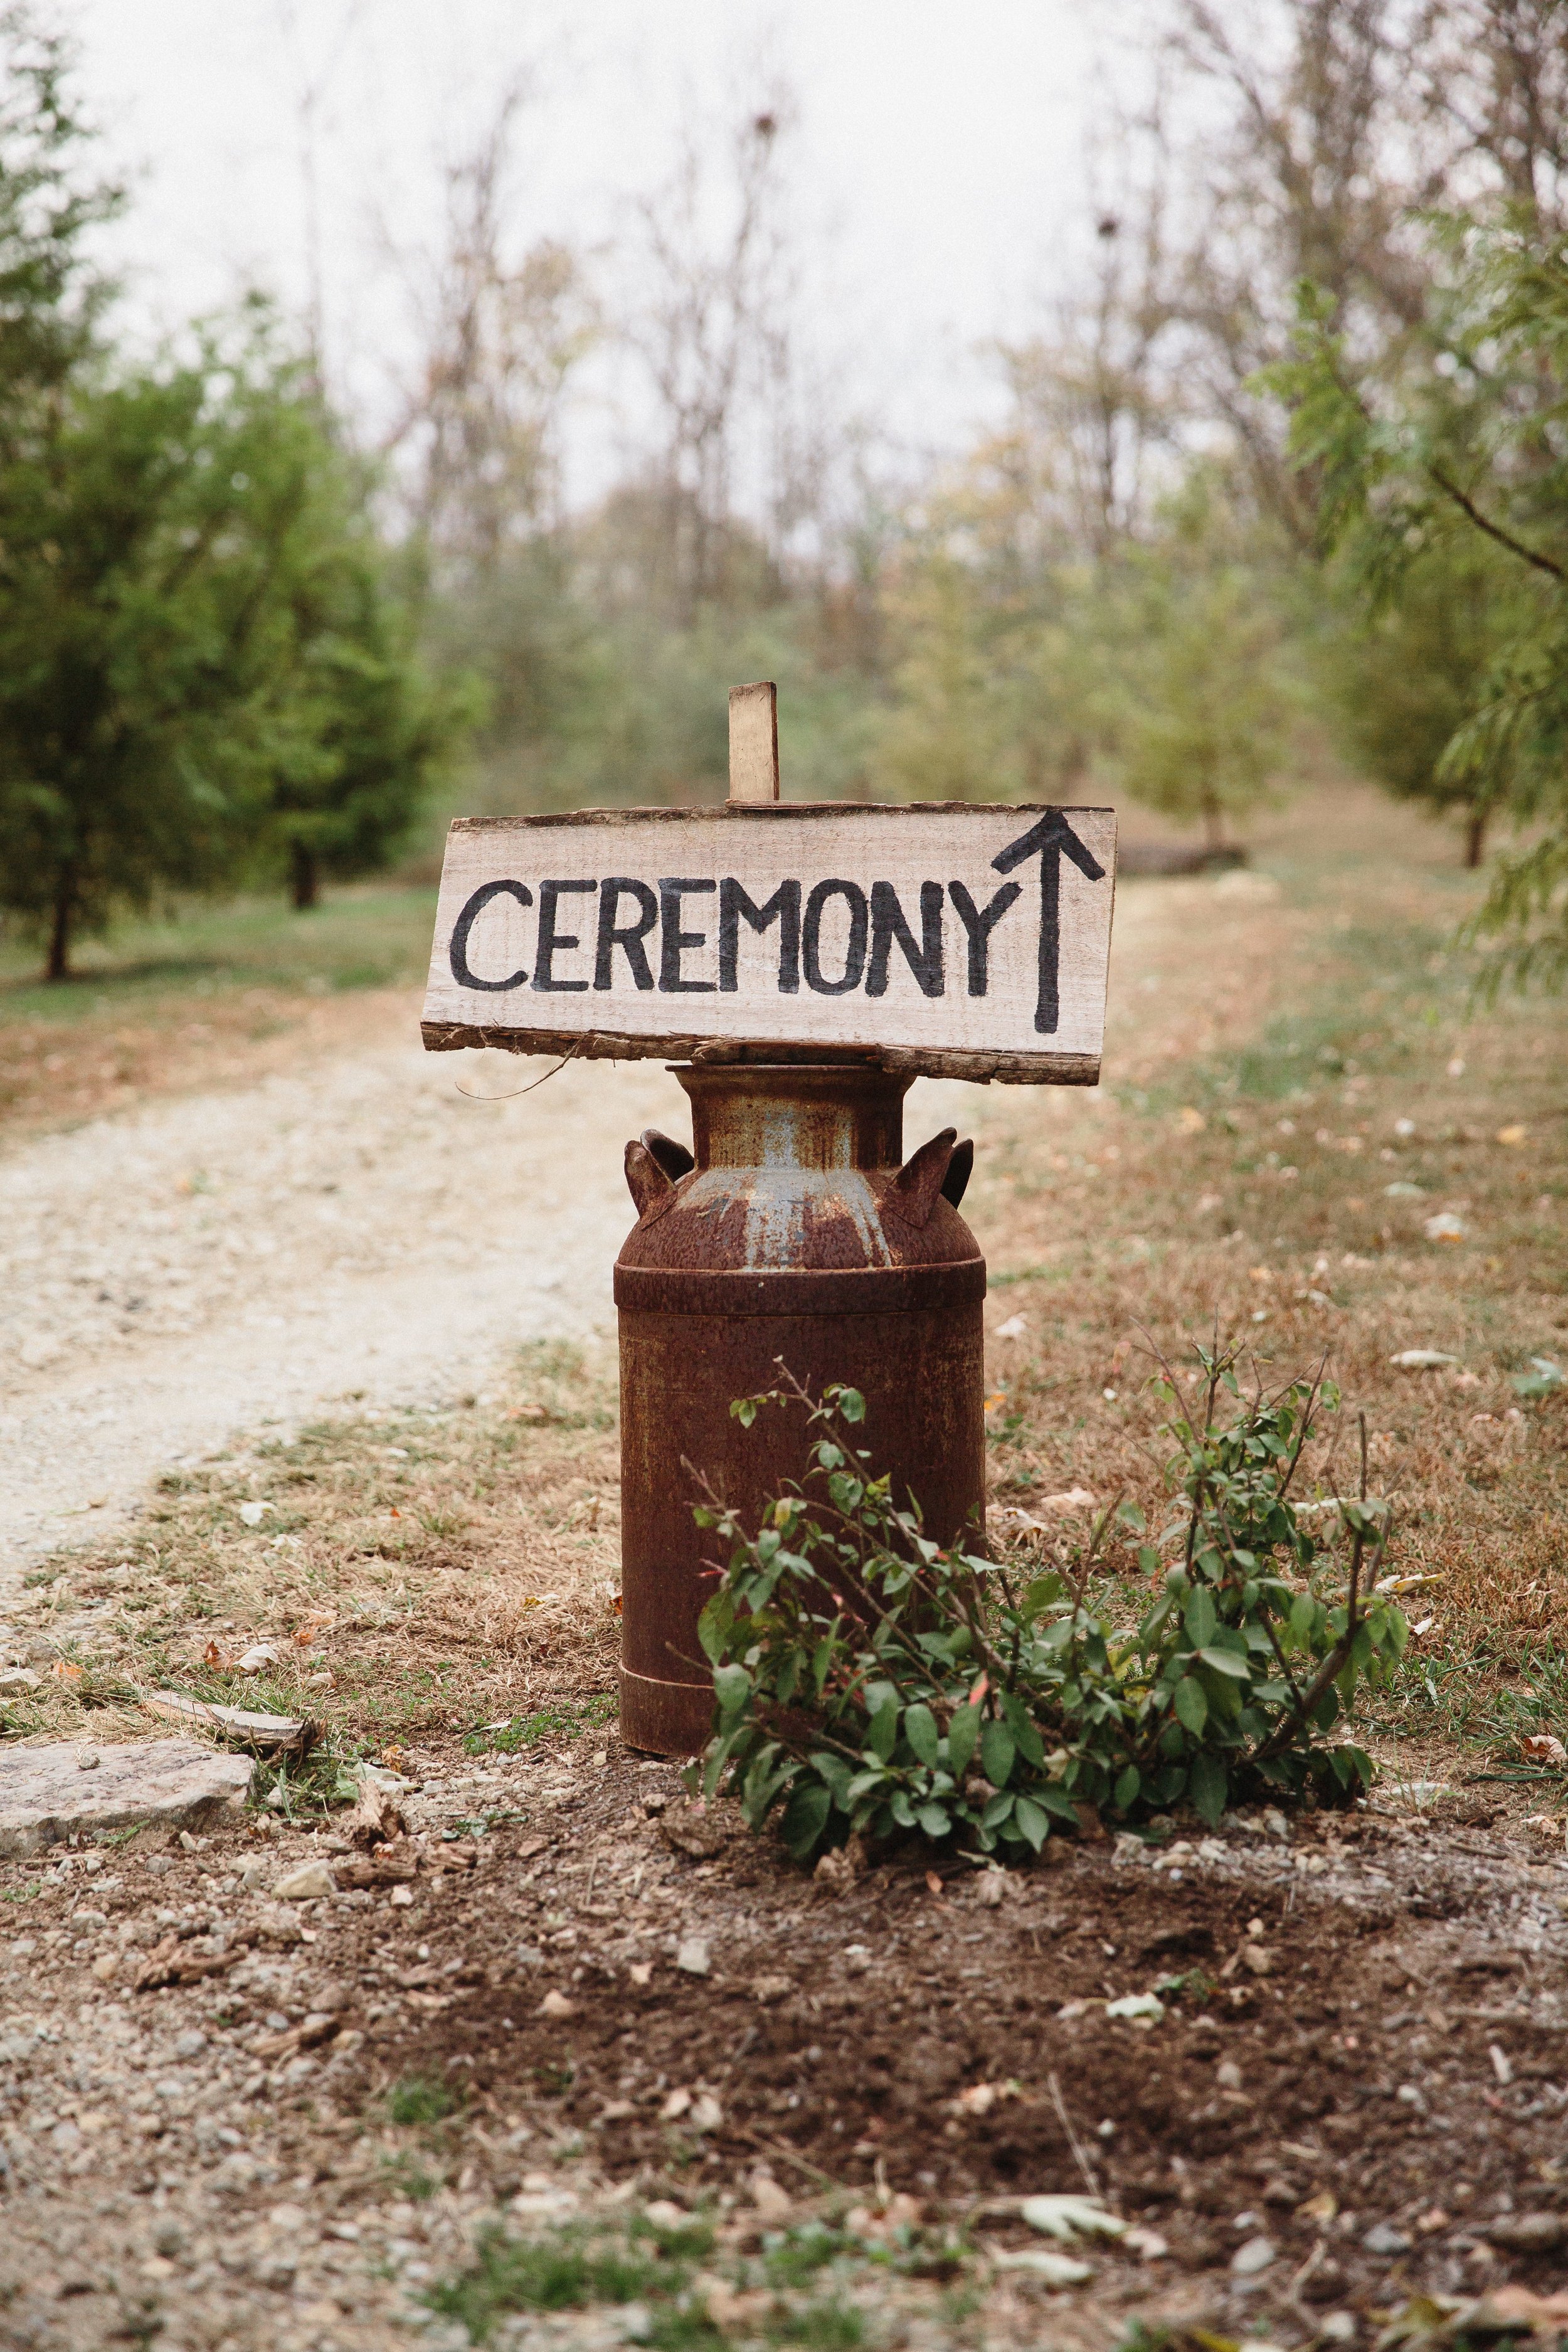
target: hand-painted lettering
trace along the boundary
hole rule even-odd
[[[870,952],[865,989],[868,997],[887,994],[889,950],[896,940],[921,992],[930,999],[944,994],[943,892],[941,883],[922,882],[920,892],[921,939],[918,946],[892,883],[878,880],[872,884],[870,904]]]
[[[839,878],[830,878],[815,885],[806,901],[802,925],[802,961],[808,987],[820,994],[837,995],[849,993],[859,986],[865,968],[868,930],[868,905],[865,892],[856,883]],[[844,973],[835,981],[825,977],[821,963],[821,929],[825,908],[833,897],[843,897],[849,909],[849,929]]]
[[[623,950],[637,990],[650,992],[655,985],[644,941],[658,919],[658,903],[649,885],[630,877],[612,877],[602,881],[594,986],[596,991],[609,991],[614,985],[613,951],[618,945]],[[636,921],[622,926],[617,920],[619,901],[623,896],[635,899],[639,911]]]
[[[988,988],[990,936],[995,926],[1022,894],[1022,886],[1015,882],[1004,885],[982,910],[963,883],[955,880],[948,886],[952,901],[966,931],[968,947],[968,992],[971,997],[985,997]]]
[[[719,989],[731,993],[738,990],[739,925],[742,918],[753,931],[763,935],[776,920],[780,932],[777,987],[780,994],[799,992],[802,883],[795,879],[787,879],[759,907],[735,877],[722,878],[719,891]]]
[[[554,956],[581,947],[579,936],[560,934],[555,929],[559,897],[566,893],[594,893],[599,886],[593,880],[552,879],[541,881],[539,891],[539,928],[532,985],[536,991],[552,992],[587,992],[589,981],[556,978],[553,970]]]
[[[683,896],[716,892],[717,885],[713,879],[663,877],[658,884],[661,909],[661,946],[659,990],[666,992],[714,992],[716,983],[712,981],[683,976],[679,963],[683,951],[707,945],[708,933],[681,929]]]
[[[468,898],[454,926],[447,957],[454,980],[460,987],[484,992],[500,992],[527,984],[526,966],[504,979],[487,980],[473,972],[468,961],[468,950],[474,924],[483,909],[500,896],[511,896],[524,908],[532,904],[532,894],[526,885],[514,879],[500,879],[482,885]]]

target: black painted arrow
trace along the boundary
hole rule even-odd
[[[1035,1029],[1043,1035],[1056,1033],[1059,1015],[1059,908],[1061,857],[1066,855],[1089,881],[1104,878],[1105,869],[1072,830],[1059,809],[1047,809],[1031,828],[992,860],[994,869],[1005,875],[1037,854],[1040,860],[1041,905],[1038,946],[1038,985]]]

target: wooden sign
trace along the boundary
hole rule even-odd
[[[701,810],[598,810],[563,815],[455,821],[446,852],[422,1034],[429,1049],[485,1046],[617,1058],[760,1058],[773,1049],[854,1049],[897,1071],[1027,1083],[1096,1084],[1100,1074],[1114,882],[1115,818],[1111,809],[1038,806],[782,804],[759,798]]]

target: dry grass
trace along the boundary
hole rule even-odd
[[[42,1686],[6,1702],[14,1736],[58,1738],[90,1730],[93,1738],[166,1736],[168,1727],[142,1709],[139,1694],[164,1685],[215,1702],[319,1719],[329,1730],[324,1759],[419,1748],[424,1740],[573,1703],[614,1688],[618,1526],[613,1399],[605,1361],[555,1346],[524,1350],[506,1381],[447,1411],[368,1414],[310,1426],[289,1443],[265,1438],[195,1468],[166,1474],[132,1542],[110,1553],[69,1556],[29,1579],[21,1617]],[[259,1643],[277,1648],[279,1663],[247,1674],[237,1660]],[[241,1514],[245,1505],[265,1507],[255,1528]]]

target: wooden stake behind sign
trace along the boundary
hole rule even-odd
[[[776,686],[772,682],[762,682],[732,688],[729,701],[730,751],[730,804],[765,804],[777,803],[780,795],[776,713]]]
[[[1099,1078],[1114,884],[1115,816],[1110,809],[961,804],[779,803],[774,687],[762,681],[731,694],[731,799],[720,808],[589,811],[557,816],[455,821],[447,841],[423,1029],[433,1051],[473,1045],[616,1058],[858,1058],[889,1070],[1028,1083],[1096,1084]]]

